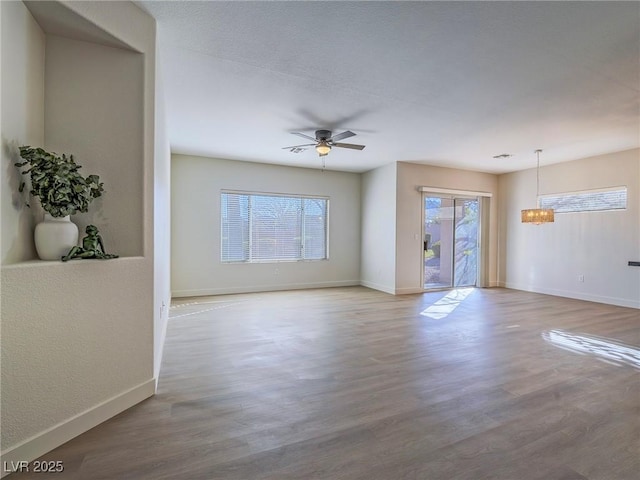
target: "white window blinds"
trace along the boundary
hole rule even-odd
[[[617,187],[587,191],[546,195],[540,196],[539,202],[541,208],[547,209],[550,208],[554,209],[555,213],[562,213],[596,211],[615,210],[626,209],[627,201],[627,188],[623,186]]]
[[[226,262],[254,262],[277,261],[318,260],[327,258],[327,229],[328,199],[324,198],[248,193],[221,192],[221,261]]]

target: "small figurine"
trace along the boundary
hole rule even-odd
[[[82,239],[82,247],[76,246],[72,247],[68,254],[60,258],[64,262],[75,258],[86,259],[107,259],[118,258],[118,255],[105,253],[102,237],[99,235],[97,226],[92,225],[88,225],[85,230],[87,235]]]

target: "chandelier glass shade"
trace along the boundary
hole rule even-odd
[[[521,219],[522,223],[532,223],[537,224],[554,222],[554,209],[543,209],[537,208],[535,209],[529,209],[521,210]]]

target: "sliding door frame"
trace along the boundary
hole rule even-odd
[[[477,250],[476,287],[487,287],[487,258],[489,251],[488,235],[489,219],[489,206],[492,195],[490,192],[484,192],[448,189],[422,186],[417,188],[421,193],[421,215],[422,219],[421,224],[422,237],[421,248],[421,273],[420,284],[423,291],[431,291],[444,290],[455,288],[455,253],[451,259],[452,277],[452,286],[439,288],[425,288],[425,272],[424,249],[423,245],[426,225],[426,218],[425,199],[430,196],[444,198],[449,198],[454,200],[454,217],[452,222],[453,234],[453,242],[455,247],[455,198],[468,199],[473,199],[478,201],[478,227]]]

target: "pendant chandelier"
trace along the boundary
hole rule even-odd
[[[521,219],[522,223],[530,223],[537,224],[554,222],[554,209],[546,209],[536,208],[534,209],[529,209],[521,210]],[[539,184],[540,162],[539,157],[542,150],[538,149],[534,151],[537,155],[537,177],[536,198],[539,202]]]

